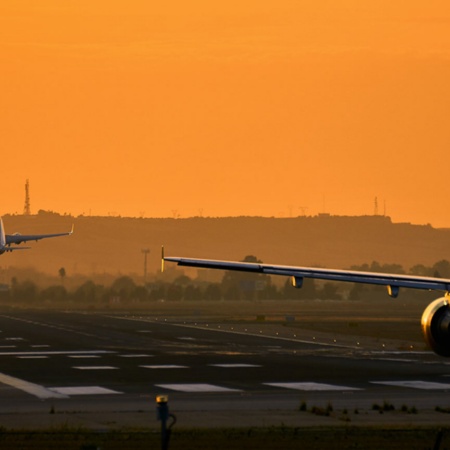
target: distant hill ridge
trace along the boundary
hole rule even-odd
[[[167,255],[239,260],[251,254],[268,263],[292,265],[317,265],[325,267],[342,268],[377,261],[381,264],[398,263],[406,269],[418,263],[429,265],[443,259],[450,259],[450,229],[435,229],[429,225],[416,225],[405,223],[393,223],[389,217],[377,216],[333,216],[323,215],[311,217],[282,218],[248,217],[204,218],[138,218],[71,216],[45,212],[33,216],[9,215],[2,216],[7,233],[19,232],[24,234],[68,231],[74,223],[75,231],[73,236],[52,239],[30,244],[31,250],[2,255],[0,259],[0,266],[34,267],[43,272],[55,273],[63,266],[68,272],[85,274],[98,273],[126,274],[143,272],[144,249],[151,249],[148,258],[148,272],[157,271],[160,265],[160,248],[164,243]]]

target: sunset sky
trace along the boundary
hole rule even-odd
[[[41,209],[74,214],[168,217],[258,215],[283,217],[324,213],[348,215],[373,214],[375,197],[380,215],[385,211],[396,222],[430,223],[437,227],[450,227],[450,5],[449,0],[247,0],[215,2],[207,0],[153,2],[149,0],[13,0],[0,3],[0,143],[2,162],[0,214],[23,212],[25,180],[29,178],[32,213]]]

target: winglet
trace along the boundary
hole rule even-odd
[[[165,272],[164,271],[165,265],[165,261],[164,256],[165,258],[164,250],[164,246],[162,246],[161,249],[161,273]]]

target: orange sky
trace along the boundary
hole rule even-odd
[[[3,159],[0,214],[23,212],[25,179],[30,179],[32,213],[41,208],[62,213],[135,216],[251,215],[282,216],[328,212],[332,214],[373,214],[376,196],[381,214],[385,210],[394,220],[450,227],[450,184],[447,174],[450,163],[450,5],[448,1],[381,0],[366,2],[359,0],[229,0],[225,2],[170,0],[159,6],[148,0],[18,0],[0,3],[0,146]]]

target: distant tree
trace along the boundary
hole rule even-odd
[[[144,301],[148,300],[149,297],[147,288],[143,286],[137,286],[134,293],[134,298],[139,301]]]
[[[180,275],[172,282],[175,284],[185,286],[192,282],[191,278],[185,275]]]
[[[39,295],[42,300],[45,301],[60,302],[66,300],[68,296],[67,290],[62,286],[57,285],[55,286],[50,286],[42,290]]]
[[[170,284],[168,287],[166,295],[168,301],[178,301],[182,300],[183,296],[183,287],[179,285],[174,284]]]
[[[418,264],[410,268],[410,274],[420,276],[432,276],[432,269],[429,267],[427,267],[422,264]]]
[[[218,283],[209,283],[206,288],[203,297],[205,300],[212,301],[217,301],[222,299],[222,294],[221,285]]]
[[[321,291],[319,291],[319,298],[326,300],[341,300],[342,298],[338,291],[338,286],[336,283],[330,282],[325,282]]]
[[[62,284],[64,284],[64,282],[66,275],[66,271],[64,267],[61,267],[58,272],[61,279]]]
[[[13,278],[12,283],[11,289],[12,288],[11,296],[14,300],[18,301],[33,302],[37,300],[38,294],[38,290],[37,286],[34,282],[27,280],[21,283],[18,282],[17,279]]]
[[[266,285],[270,284],[270,278],[268,275],[235,271],[226,271],[222,281],[222,290],[225,299],[236,299],[255,300],[261,296],[261,293],[264,289]],[[263,263],[253,255],[247,255],[242,262],[257,263]]]
[[[433,276],[440,278],[450,278],[450,262],[446,260],[442,260],[434,264],[432,268]]]
[[[131,300],[134,294],[136,289],[136,285],[130,276],[122,276],[114,281],[110,289],[112,296],[119,296],[121,300],[126,301]]]
[[[185,287],[184,294],[184,299],[187,301],[191,301],[200,300],[202,297],[202,293],[199,287],[192,284],[190,284]]]
[[[74,291],[73,297],[76,301],[83,302],[93,303],[101,300],[103,293],[104,295],[105,288],[101,285],[97,285],[91,280],[87,280]]]
[[[167,286],[167,284],[159,281],[159,282],[154,283],[150,283],[148,286],[150,292],[149,293],[149,299],[153,301],[156,301],[165,300],[166,296]]]

